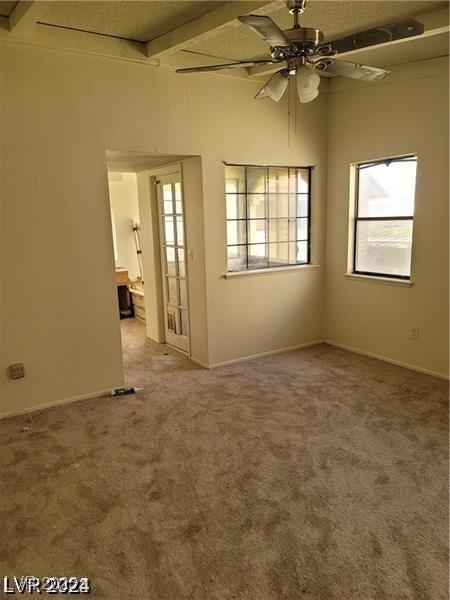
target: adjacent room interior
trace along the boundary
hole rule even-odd
[[[1,1],[0,6],[0,187],[1,217],[0,426],[2,493],[0,500],[2,594],[71,591],[103,599],[290,600],[443,600],[448,597],[449,171],[449,3],[431,0],[153,1]]]

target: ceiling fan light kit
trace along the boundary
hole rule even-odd
[[[351,34],[337,40],[325,41],[324,35],[319,29],[300,27],[299,17],[304,11],[309,0],[287,0],[286,5],[294,19],[293,28],[282,31],[268,16],[250,14],[237,18],[267,42],[270,48],[271,59],[250,61],[244,61],[227,64],[178,69],[177,73],[205,72],[233,68],[246,68],[255,66],[286,63],[284,67],[272,75],[256,95],[254,99],[270,98],[278,103],[286,90],[291,76],[295,78],[298,96],[301,103],[307,103],[319,96],[320,72],[371,82],[381,80],[389,74],[387,70],[336,59],[336,55],[353,50],[357,50],[392,41],[424,34],[424,25],[414,19],[408,19],[395,23]]]
[[[298,66],[296,70],[296,83],[298,96],[301,103],[307,103],[315,99],[319,94],[320,76],[312,69],[305,66]]]
[[[289,73],[287,69],[282,69],[271,76],[271,77],[260,90],[255,97],[255,99],[259,99],[269,97],[276,102],[280,100],[284,94],[288,86],[289,80]]]

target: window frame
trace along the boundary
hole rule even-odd
[[[309,166],[287,165],[260,165],[244,163],[232,163],[224,162],[224,167],[238,167],[245,168],[245,191],[234,194],[245,196],[245,218],[239,219],[229,219],[225,209],[225,222],[226,228],[229,221],[240,221],[245,223],[246,237],[246,242],[243,244],[228,244],[228,233],[226,230],[226,273],[228,276],[241,273],[256,273],[264,271],[279,270],[290,270],[311,265],[311,217],[312,195],[312,173],[315,167],[311,165]],[[269,169],[287,169],[288,173],[292,170],[303,170],[308,172],[308,193],[300,194],[295,191],[295,195],[307,195],[307,217],[287,217],[286,220],[297,219],[307,219],[307,240],[301,240],[306,242],[306,261],[284,264],[286,265],[274,264],[270,265],[269,258],[267,254],[267,265],[262,267],[249,268],[248,251],[250,246],[259,244],[249,243],[249,224],[253,221],[265,221],[266,237],[267,241],[264,243],[268,252],[269,240],[269,216],[268,199],[270,194],[267,188],[263,194],[266,198],[267,211],[265,216],[257,219],[250,219],[248,209],[249,196],[253,193],[248,191],[248,176],[247,169],[256,168],[265,170],[266,184],[268,180]],[[230,270],[228,260],[228,248],[234,246],[246,248],[246,257],[245,268],[237,270]],[[225,202],[228,195],[225,187]],[[298,243],[297,239],[293,243]],[[226,174],[224,178],[226,181]]]
[[[363,217],[358,217],[359,211],[360,172],[361,168],[366,168],[382,164],[388,165],[394,162],[404,162],[408,161],[416,163],[416,178],[417,176],[418,155],[414,154],[398,156],[388,158],[369,161],[355,163],[355,199],[353,225],[353,248],[352,275],[371,277],[385,278],[404,281],[408,282],[411,281],[412,267],[412,254],[410,262],[410,275],[399,275],[388,273],[381,273],[369,271],[356,270],[357,244],[357,236],[358,224],[361,220],[363,222],[384,221],[412,221],[414,224],[414,214],[410,216]],[[414,201],[415,203],[416,188],[414,191]],[[412,232],[411,241],[412,248],[413,237]]]

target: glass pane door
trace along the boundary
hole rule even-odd
[[[174,174],[159,177],[158,194],[161,228],[161,246],[165,315],[165,330],[167,342],[185,351],[189,351],[188,310],[185,253],[184,217],[181,180],[180,174]]]

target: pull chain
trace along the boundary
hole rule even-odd
[[[298,104],[296,91],[296,87],[295,86],[294,97],[294,133],[296,137],[297,131],[297,106]]]
[[[291,77],[289,77],[288,82],[288,149],[290,149],[291,135]]]

